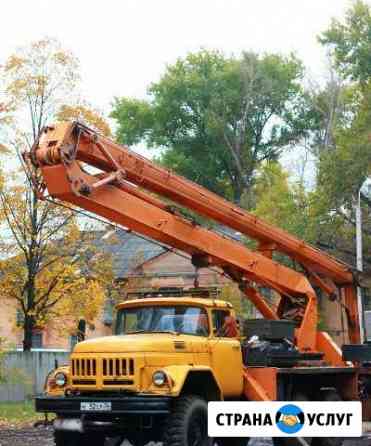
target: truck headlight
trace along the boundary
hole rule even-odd
[[[167,379],[165,372],[161,371],[157,371],[153,373],[152,378],[153,383],[157,386],[162,386],[166,383]]]
[[[55,380],[56,385],[59,387],[64,387],[67,382],[67,378],[65,374],[61,372],[60,372],[56,374],[54,378]]]

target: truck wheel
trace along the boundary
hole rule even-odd
[[[126,439],[123,437],[110,437],[106,439],[105,446],[120,446],[123,442]]]
[[[273,445],[276,446],[300,446],[305,445],[310,446],[314,446],[313,438],[302,438],[298,439],[294,437],[293,438],[285,437],[282,437],[278,438],[272,438]],[[299,391],[296,391],[292,397],[292,401],[309,401],[308,397],[303,393]]]
[[[345,438],[337,437],[320,437],[313,440],[312,446],[342,446]],[[342,400],[338,392],[334,389],[324,389],[320,391],[318,400],[323,401],[342,401]]]
[[[344,438],[336,437],[315,437],[310,439],[304,438],[304,440],[311,446],[342,446],[344,442]],[[326,389],[319,392],[318,400],[323,401],[342,401],[338,393],[335,389]],[[295,442],[295,438],[274,438],[273,441],[274,446],[294,446]],[[294,400],[299,401],[295,395]],[[301,398],[304,396],[302,394]],[[300,399],[303,401],[305,399]]]
[[[218,437],[214,439],[216,444],[219,446],[247,446],[249,442],[249,438],[247,437],[223,437]]]
[[[289,438],[284,437],[280,438],[273,438],[273,445],[276,446],[312,446],[314,445],[310,442],[309,444],[306,440],[306,438]]]
[[[77,432],[59,431],[54,431],[54,438],[55,446],[104,446],[105,442],[105,436],[101,434],[97,433],[91,434],[90,433],[82,434]]]
[[[177,400],[171,413],[167,420],[163,435],[163,442],[164,446],[212,446],[212,439],[208,437],[207,430],[207,405],[206,401],[197,396],[189,395],[181,397]]]
[[[62,431],[54,431],[54,440],[55,446],[78,446],[80,437],[80,434],[78,433]]]

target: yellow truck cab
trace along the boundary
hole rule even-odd
[[[117,317],[114,336],[93,339],[78,343],[72,352],[69,365],[57,369],[48,375],[45,394],[36,398],[36,409],[40,412],[52,412],[57,414],[54,424],[56,446],[86,445],[103,446],[106,438],[117,438],[118,444],[125,438],[135,445],[140,445],[152,440],[164,441],[168,445],[209,442],[207,435],[207,401],[229,399],[241,400],[243,392],[243,366],[239,332],[228,332],[226,321],[235,319],[235,313],[230,303],[211,298],[188,297],[153,297],[126,301],[117,306]],[[235,444],[239,439],[219,439],[222,444]]]

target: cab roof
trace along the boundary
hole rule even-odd
[[[233,307],[231,303],[222,300],[209,298],[200,298],[194,297],[188,296],[190,297],[151,297],[138,299],[128,300],[124,302],[119,303],[115,308],[120,309],[131,307],[144,306],[148,306],[175,305],[186,305],[204,307],[231,308]]]

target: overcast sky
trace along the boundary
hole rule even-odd
[[[65,47],[73,51],[81,63],[84,92],[89,102],[107,112],[113,96],[145,96],[147,85],[159,78],[167,63],[172,63],[180,56],[203,47],[220,49],[228,53],[238,53],[242,50],[249,50],[288,53],[294,50],[316,77],[324,73],[324,56],[321,48],[316,41],[316,36],[329,25],[332,16],[341,18],[350,2],[346,0],[92,0],[1,0],[0,42],[0,61],[4,60],[16,47],[45,36],[56,36]]]

